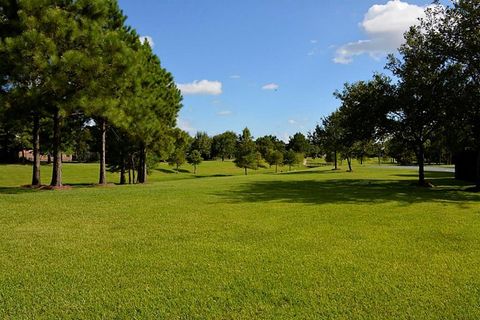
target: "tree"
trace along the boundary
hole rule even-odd
[[[112,38],[105,27],[111,20],[109,8],[113,2],[105,0],[88,2],[76,1],[61,2],[49,0],[41,2],[33,1],[24,1],[18,2],[17,12],[21,12],[17,26],[19,32],[13,36],[7,37],[0,48],[1,55],[7,58],[10,69],[8,80],[12,93],[23,93],[22,96],[30,98],[28,103],[20,105],[30,106],[33,116],[33,137],[34,153],[38,156],[39,119],[49,113],[53,122],[53,149],[54,161],[51,186],[58,187],[62,185],[61,157],[62,151],[62,127],[66,118],[82,112],[81,108],[82,102],[93,87],[91,83],[102,78],[98,72],[102,69],[98,63],[98,57],[107,56],[104,45],[109,45]],[[35,161],[33,183],[35,179],[35,168],[40,162]],[[115,70],[111,64],[107,70]],[[99,55],[99,50],[103,55]]]
[[[34,157],[32,175],[32,185],[37,187],[41,185],[40,169],[40,118],[42,113],[45,109],[44,101],[41,100],[40,92],[41,94],[42,75],[45,67],[36,65],[28,62],[32,61],[36,56],[46,52],[45,48],[40,45],[35,47],[30,44],[33,42],[38,42],[33,33],[29,37],[25,37],[25,32],[28,28],[24,20],[18,15],[21,5],[18,1],[10,0],[6,0],[1,3],[0,12],[0,92],[3,98],[0,103],[7,109],[2,112],[14,109],[13,115],[11,111],[9,116],[14,118],[23,122],[32,122],[32,128],[31,132]],[[7,133],[4,137],[8,137]]]
[[[442,58],[445,69],[455,70],[453,78],[450,82],[451,90],[446,98],[450,98],[450,107],[447,111],[447,115],[445,125],[446,131],[451,141],[450,145],[457,151],[475,150],[477,154],[477,166],[476,189],[480,191],[480,109],[479,105],[480,95],[480,44],[480,2],[476,0],[461,0],[455,1],[451,7],[436,6],[429,10],[426,18],[422,23],[422,28],[425,32],[432,53]]]
[[[255,142],[257,149],[265,160],[268,158],[270,153],[274,151],[280,151],[282,154],[285,150],[285,144],[284,142],[279,140],[276,136],[271,135],[267,135],[262,137],[257,138]]]
[[[184,150],[178,149],[176,150],[175,150],[173,154],[169,157],[168,162],[171,166],[175,166],[176,168],[177,174],[179,171],[179,167],[186,162],[186,154]]]
[[[107,8],[108,18],[103,19],[100,32],[94,35],[98,41],[92,41],[88,48],[94,58],[92,62],[96,67],[95,73],[91,74],[92,78],[88,82],[88,95],[84,94],[82,100],[82,111],[89,116],[94,118],[99,128],[100,161],[99,180],[99,185],[106,185],[106,136],[109,125],[118,125],[126,121],[122,103],[130,90],[130,84],[133,80],[134,72],[135,50],[139,50],[134,36],[133,40],[128,28],[124,24],[126,19],[115,1],[109,1]]]
[[[237,167],[245,169],[244,170],[246,176],[248,173],[248,169],[257,169],[257,152],[255,143],[252,138],[251,134],[248,128],[246,128],[242,131],[242,135],[238,137],[236,145],[236,150],[234,163],[235,163]]]
[[[310,145],[306,137],[301,133],[297,133],[292,137],[290,137],[290,139],[287,145],[287,149],[292,150],[297,153],[301,153],[305,154],[308,153]]]
[[[237,136],[233,131],[227,131],[223,133],[218,135],[217,135],[212,138],[211,153],[212,157],[220,157],[223,161],[227,158],[233,158],[235,151],[235,147]]]
[[[334,93],[335,97],[339,99],[342,103],[335,116],[338,122],[338,137],[340,142],[342,154],[346,159],[349,167],[348,171],[352,172],[352,158],[357,155],[360,147],[361,153],[363,146],[374,139],[381,137],[385,130],[386,123],[385,119],[393,99],[393,87],[390,79],[382,75],[376,74],[371,81],[361,81],[351,84],[345,84],[343,90]]]
[[[425,145],[433,135],[441,129],[441,124],[445,115],[447,97],[450,87],[455,85],[449,83],[449,78],[445,76],[448,71],[444,69],[444,63],[442,58],[433,54],[429,49],[428,40],[421,28],[417,26],[411,28],[405,35],[406,43],[402,45],[399,51],[402,56],[402,60],[398,59],[391,55],[387,66],[399,80],[396,91],[396,99],[388,115],[392,123],[393,131],[398,132],[416,154],[417,162],[419,168],[418,185],[426,186],[424,169],[425,161]]]
[[[201,158],[201,153],[197,150],[192,150],[188,155],[187,159],[188,163],[192,165],[194,168],[194,174],[198,173],[197,172],[197,167],[203,160],[202,156]]]
[[[182,96],[174,81],[173,76],[162,67],[157,56],[153,54],[152,50],[148,43],[144,43],[140,48],[137,58],[136,69],[137,76],[132,88],[132,96],[125,101],[127,122],[122,122],[123,128],[128,131],[137,146],[138,183],[147,183],[148,163],[156,159],[166,159],[172,151],[173,139],[170,134],[171,129],[175,127],[178,113],[181,107]]]
[[[310,134],[310,138],[312,142],[326,153],[333,154],[334,170],[338,170],[338,153],[341,149],[342,145],[341,136],[341,128],[339,122],[338,112],[334,112],[327,117],[322,118],[321,123],[316,125],[314,131]]]
[[[292,150],[287,150],[289,151],[286,151],[283,157],[284,158],[283,163],[289,166],[289,171],[291,171],[291,167],[300,163],[300,158],[303,157],[302,155]]]
[[[211,157],[212,143],[212,139],[210,138],[206,132],[197,132],[197,133],[194,138],[191,146],[191,150],[198,150],[201,154],[204,160],[205,159],[210,159]]]
[[[174,150],[170,156],[168,160],[169,164],[173,166],[175,165],[178,172],[180,166],[186,162],[187,158],[187,152],[190,146],[191,138],[188,133],[180,129],[176,128],[172,130]]]
[[[275,165],[275,173],[278,173],[278,165],[279,165],[283,164],[284,158],[283,154],[281,151],[277,150],[269,150],[269,151],[266,156],[265,159],[270,166]]]

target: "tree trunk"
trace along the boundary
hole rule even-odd
[[[248,167],[244,167],[245,176],[246,175],[248,175],[247,168]]]
[[[143,154],[143,169],[142,167],[143,173],[143,179],[144,177],[143,183],[147,183],[148,174],[147,171],[147,153],[146,149],[144,149]]]
[[[224,162],[225,158],[225,156],[223,154],[222,156],[221,159],[222,157],[222,162]]]
[[[196,174],[196,167],[198,166],[194,165],[194,174]]]
[[[480,149],[477,153],[477,172],[476,183],[476,187],[480,192]]]
[[[106,121],[102,118],[99,122],[101,135],[100,140],[101,138],[100,144],[101,148],[100,149],[100,164],[99,181],[99,185],[105,185],[107,184],[106,177]]]
[[[53,163],[52,178],[50,186],[55,187],[62,187],[62,164],[61,141],[61,117],[58,109],[56,109],[53,118],[54,125],[53,132],[53,158],[54,156]]]
[[[131,160],[130,158],[131,163],[132,173],[132,183],[135,184],[136,182],[136,169],[134,155],[131,155]]]
[[[364,159],[363,153],[360,157],[360,164],[363,165],[363,157]]]
[[[41,186],[40,165],[41,165],[40,158],[40,118],[38,114],[34,115],[33,124],[32,140],[33,144],[33,165],[32,182],[32,186]]]
[[[47,163],[49,166],[52,162],[50,151],[47,155]]]
[[[125,159],[122,155],[122,161],[120,173],[120,183],[121,185],[125,185],[126,183],[126,166]]]
[[[418,183],[420,186],[424,186],[425,184],[425,174],[424,167],[425,163],[424,152],[424,146],[422,142],[418,150],[417,159],[419,170],[419,174],[418,179],[419,177]]]
[[[278,173],[278,164],[276,164],[275,169],[275,173]]]
[[[138,172],[138,182],[143,184],[147,182],[147,169],[146,158],[147,156],[145,147],[142,147],[141,151],[139,167]]]
[[[338,170],[338,165],[337,154],[337,150],[335,150],[334,153],[334,169],[337,170]]]
[[[26,163],[25,153],[25,149],[26,148],[22,147],[22,164],[25,165]]]
[[[352,172],[353,171],[352,169],[352,165],[350,156],[347,156],[348,172]]]
[[[132,183],[131,168],[128,168],[128,184],[132,184]]]

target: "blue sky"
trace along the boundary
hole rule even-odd
[[[192,134],[196,131],[205,131],[212,135],[229,130],[239,132],[247,125],[255,137],[271,133],[284,140],[296,132],[306,133],[312,130],[321,117],[327,115],[340,105],[332,94],[337,89],[341,89],[344,83],[370,78],[374,71],[382,72],[385,64],[385,53],[393,51],[401,42],[401,35],[407,27],[416,21],[430,1],[376,0],[222,0],[120,0],[120,6],[128,17],[127,23],[134,27],[140,35],[147,37],[166,68],[172,72],[184,95],[184,106],[179,116],[178,125]]]

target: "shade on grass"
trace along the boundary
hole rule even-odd
[[[61,191],[24,192],[16,187],[26,167],[3,165],[0,195],[0,318],[192,318],[237,319],[268,318],[272,319],[311,318],[377,319],[396,318],[435,319],[476,319],[480,317],[480,195],[461,191],[465,187],[453,181],[449,173],[430,173],[430,179],[438,188],[424,189],[410,185],[416,178],[413,171],[360,168],[353,173],[333,172],[328,168],[288,174],[260,174],[244,177],[231,164],[218,164],[217,174],[214,170],[216,163],[205,163],[203,180],[192,175],[169,173],[165,166],[153,174],[150,185],[138,186],[116,186],[109,188],[77,188]],[[86,184],[97,173],[96,166],[79,165],[65,168],[70,183]]]

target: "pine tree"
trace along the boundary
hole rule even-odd
[[[246,176],[248,173],[248,169],[257,169],[257,152],[255,143],[248,128],[245,128],[242,133],[237,140],[236,150],[234,163],[235,163],[237,167],[245,169],[244,170]]]

